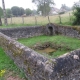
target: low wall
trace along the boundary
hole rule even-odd
[[[56,24],[52,24],[53,23],[49,24],[46,26],[46,33],[44,34],[49,35],[52,34],[52,35],[65,35],[65,36],[74,37],[80,39],[80,28],[79,27],[71,27],[71,26],[61,26]],[[52,29],[51,29],[52,31],[50,31],[49,27],[52,27]],[[52,32],[52,33],[51,33]]]
[[[33,27],[28,27],[14,28],[10,28],[4,29],[0,29],[0,33],[1,32],[6,35],[13,38],[26,38],[36,36],[45,34],[44,33],[44,27],[42,26],[31,26]]]
[[[15,63],[19,68],[23,70],[27,78],[29,78],[29,80],[80,80],[80,49],[78,50],[73,51],[62,56],[58,58],[54,59],[49,59],[29,48],[16,41],[5,35],[1,33],[0,34],[0,47],[1,45],[4,50],[5,50],[6,54],[10,56],[11,58],[12,59],[13,59]]]
[[[29,27],[15,28],[10,28],[4,29],[0,29],[0,33],[1,32],[6,35],[12,38],[17,38],[15,39],[20,38],[26,38],[36,36],[43,35],[47,34],[45,35],[62,35],[66,36],[73,37],[80,39],[80,28],[78,27],[62,26],[54,24],[50,23],[52,24],[50,24],[43,26],[35,26]]]

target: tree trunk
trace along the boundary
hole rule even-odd
[[[2,26],[2,21],[0,16],[0,26]]]
[[[7,20],[6,13],[4,0],[2,0],[3,11],[4,17],[4,24],[7,26],[8,25]]]

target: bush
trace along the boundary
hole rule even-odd
[[[80,25],[80,7],[75,7],[75,12],[73,12],[73,14],[75,17],[73,20],[73,25]]]

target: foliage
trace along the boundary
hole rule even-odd
[[[7,18],[10,18],[12,14],[11,9],[6,9],[6,12]]]
[[[2,23],[1,16],[3,16],[3,11],[1,7],[0,8],[0,26],[2,26]]]
[[[80,25],[80,7],[76,6],[75,8],[75,12],[74,10],[73,14],[75,17],[73,21],[73,25]]]
[[[26,14],[25,13],[25,12],[24,8],[20,7],[20,15]]]
[[[1,75],[0,80],[6,80],[1,78],[2,77],[3,77],[7,74],[8,76],[8,72],[13,72],[12,76],[13,75],[15,75],[13,74],[18,75],[19,75],[19,76],[24,78],[25,77],[23,72],[18,68],[17,67],[14,63],[9,57],[9,55],[8,57],[0,46],[0,77]],[[4,76],[5,71],[6,73]]]
[[[28,8],[25,10],[26,15],[28,16],[32,14],[32,10]]]
[[[0,8],[0,17],[3,16],[3,11],[1,7]]]
[[[0,73],[0,77],[2,77],[6,71],[5,70],[1,70]]]
[[[13,6],[11,9],[13,15],[18,16],[20,16],[24,14],[25,12],[23,8],[21,7]]]
[[[32,13],[33,16],[39,14],[36,12],[38,11],[34,9],[33,8]]]
[[[62,4],[61,9],[66,11],[70,11],[71,9],[69,7],[64,4]]]
[[[50,6],[53,5],[54,5],[54,1],[52,0],[32,0],[32,2],[36,4],[39,12],[40,10],[43,16],[44,14],[45,16],[49,14],[50,10]]]

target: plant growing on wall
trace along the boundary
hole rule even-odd
[[[1,16],[3,15],[3,11],[1,7],[0,8],[0,26],[2,26]]]

